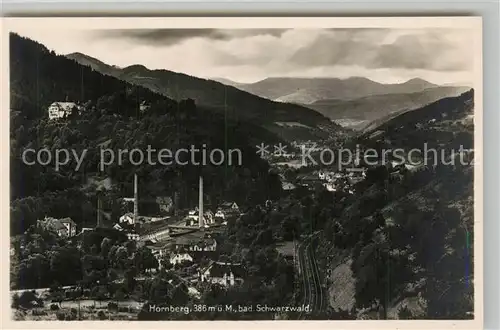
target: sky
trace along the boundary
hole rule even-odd
[[[327,77],[346,78],[356,76],[364,77],[383,83],[399,83],[414,78],[421,78],[437,84],[468,84],[472,82],[473,59],[473,34],[471,30],[461,29],[400,29],[375,28],[295,29],[115,29],[98,30],[46,29],[41,27],[34,29],[26,27],[12,31],[35,40],[59,54],[78,52],[94,57],[108,64],[123,67],[139,63],[150,69],[165,69],[205,78],[225,78],[241,83],[251,83],[270,77]]]

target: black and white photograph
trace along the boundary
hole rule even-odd
[[[477,209],[481,202],[480,132],[481,122],[481,20],[477,17],[300,19],[246,18],[179,19],[169,18],[29,18],[4,20],[4,48],[10,140],[10,215],[4,241],[9,241],[10,316],[12,321],[336,321],[441,320],[459,322],[481,318],[482,280],[482,250],[477,247],[483,219]]]

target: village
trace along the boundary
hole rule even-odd
[[[220,238],[224,237],[228,224],[237,220],[245,213],[235,201],[224,201],[214,207],[207,205],[203,188],[203,176],[199,176],[198,189],[198,202],[188,209],[177,209],[173,212],[160,212],[156,215],[146,215],[140,212],[139,176],[134,174],[134,197],[120,197],[121,201],[129,211],[114,219],[110,219],[103,210],[101,195],[97,193],[97,217],[95,226],[79,226],[69,217],[56,218],[47,216],[37,221],[37,227],[54,233],[59,237],[72,243],[80,249],[85,236],[90,233],[105,230],[118,233],[139,248],[147,248],[156,260],[156,265],[139,276],[136,280],[144,280],[144,276],[153,278],[156,273],[168,271],[175,274],[176,278],[187,285],[190,296],[199,297],[200,293],[195,287],[200,283],[216,284],[228,288],[245,282],[246,271],[241,264],[219,258]],[[330,192],[342,191],[351,195],[355,193],[357,184],[366,179],[370,166],[357,162],[349,168],[340,170],[325,166],[313,167],[295,166],[300,162],[298,153],[285,153],[270,155],[267,160],[272,170],[277,171],[281,181],[283,191],[291,191],[300,187],[309,190],[324,189]],[[304,257],[306,252],[297,247],[297,241],[286,241],[276,245],[276,251],[292,263],[296,272],[296,276],[300,275],[302,267],[311,261]],[[75,109],[80,113],[85,107],[70,102],[55,102],[48,108],[49,120],[63,119],[73,114]],[[402,172],[417,169],[415,166],[390,161],[385,165],[389,170],[390,176],[395,179],[402,177]],[[79,299],[72,299],[72,292],[78,289],[78,284],[62,287],[67,304],[81,303]],[[295,150],[304,144],[318,152],[323,148],[309,141],[293,142]],[[49,288],[38,288],[39,295],[50,297]],[[156,201],[160,210],[165,201],[157,196]],[[265,207],[272,207],[274,201],[268,200]],[[11,246],[11,257],[17,253]],[[145,105],[141,104],[141,111],[147,110]],[[18,294],[25,290],[18,290],[11,293]],[[113,281],[123,281],[122,277]]]
[[[47,230],[55,232],[60,237],[70,240],[75,241],[85,233],[107,227],[125,234],[128,240],[135,241],[138,247],[148,247],[158,262],[158,269],[152,269],[151,272],[155,272],[164,268],[167,263],[169,267],[180,265],[187,266],[204,258],[210,259],[216,255],[217,247],[217,241],[214,236],[223,232],[227,222],[238,218],[241,214],[238,205],[233,202],[223,202],[216,210],[204,209],[203,196],[203,177],[199,178],[199,205],[192,209],[187,211],[185,215],[156,217],[139,215],[138,175],[134,175],[134,198],[124,198],[125,202],[133,201],[134,211],[121,216],[118,222],[111,225],[103,224],[99,200],[96,227],[85,227],[78,230],[74,221],[69,218],[57,219],[50,217],[38,221],[37,225]],[[225,286],[232,285],[243,280],[242,271],[237,269],[239,265],[211,260],[207,268],[199,271],[196,277],[188,279],[194,282],[200,281],[220,284]]]
[[[155,274],[166,270],[175,275],[178,281],[187,285],[189,295],[199,299],[200,292],[196,288],[197,283],[217,284],[223,287],[228,287],[244,283],[245,271],[241,264],[218,259],[218,242],[216,237],[223,234],[228,221],[234,221],[243,214],[235,202],[223,202],[215,209],[208,208],[204,205],[203,194],[203,178],[199,177],[199,202],[197,206],[174,215],[153,217],[140,215],[139,208],[138,175],[134,175],[134,198],[123,198],[124,204],[133,202],[133,212],[124,214],[114,223],[108,223],[104,220],[101,200],[98,198],[96,226],[79,228],[71,218],[60,218],[47,217],[37,221],[37,228],[54,233],[60,238],[74,244],[80,249],[85,236],[92,232],[111,231],[125,235],[127,240],[134,243],[137,249],[147,248],[157,261],[157,267],[146,270],[146,273],[136,277],[135,280],[141,282],[149,277],[154,278]],[[100,304],[98,308],[95,301],[84,297],[90,297],[90,292],[86,292],[76,284],[57,288],[62,293],[57,310],[68,307],[78,308],[80,317],[86,313],[92,317],[94,308],[110,313],[109,306]],[[14,290],[10,294],[20,296],[25,292],[33,292],[38,298],[29,303],[33,306],[33,316],[36,320],[35,312],[51,316],[51,311],[39,306],[54,307],[54,288],[34,288],[36,289]],[[116,306],[126,306],[126,312],[114,317],[135,318],[144,302],[124,299]],[[74,297],[74,292],[84,292],[83,296]],[[15,247],[11,246],[11,256],[16,255]],[[124,279],[114,279],[118,285]],[[195,271],[190,271],[195,264]],[[115,303],[110,300],[111,305]]]
[[[403,171],[415,171],[421,168],[424,164],[409,164],[404,161],[391,159],[381,160],[374,163],[367,164],[361,159],[354,160],[353,163],[343,168],[337,165],[329,166],[309,166],[301,164],[300,156],[295,153],[286,153],[278,156],[270,155],[267,159],[273,169],[277,171],[280,177],[282,184],[282,189],[286,191],[290,191],[300,187],[304,187],[310,189],[323,188],[330,192],[343,191],[353,195],[356,190],[355,186],[366,178],[369,169],[381,166],[385,167],[388,171],[391,178],[397,180],[401,180]],[[311,148],[318,148],[306,142],[303,144]]]

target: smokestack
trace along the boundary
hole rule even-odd
[[[134,174],[134,209],[133,220],[134,224],[137,223],[138,211],[138,181],[137,174]]]
[[[178,214],[178,193],[176,190],[174,194],[173,206],[174,212],[174,216],[177,216]]]
[[[203,208],[203,179],[201,175],[199,178],[199,227],[203,229],[205,224],[204,225]]]
[[[101,196],[98,192],[97,199],[97,226],[95,227],[101,227],[102,211],[101,212],[102,207],[101,202]]]

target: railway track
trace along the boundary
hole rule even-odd
[[[322,285],[322,280],[313,248],[314,241],[321,232],[315,232],[304,239],[298,246],[296,250],[296,254],[299,264],[299,268],[301,276],[301,281],[303,289],[303,304],[306,306],[310,305],[310,310],[314,313],[321,313],[326,309],[327,305],[326,294]],[[305,313],[302,311],[299,315],[299,319],[305,317]]]

